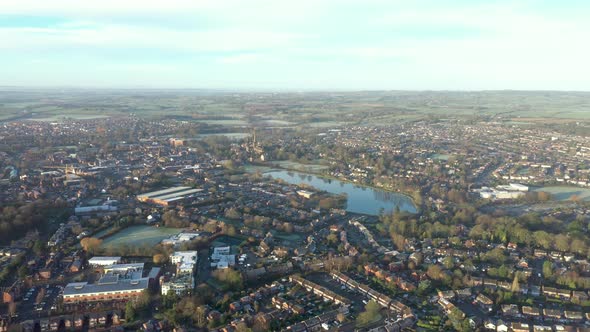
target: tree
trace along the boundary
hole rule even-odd
[[[402,250],[403,251],[405,247],[405,243],[406,241],[405,237],[399,234],[395,233],[392,232],[391,235],[392,240],[398,250]]]
[[[32,249],[35,254],[40,256],[47,252],[47,246],[45,242],[40,240],[37,240],[34,244]]]
[[[28,275],[29,271],[27,265],[23,264],[18,269],[17,273],[20,278],[24,278]]]
[[[332,233],[328,235],[327,238],[328,243],[332,245],[336,244],[338,242],[338,238],[336,234]]]
[[[196,308],[195,313],[195,322],[198,326],[202,327],[205,325],[206,321],[206,313],[207,309],[203,306],[200,306]]]
[[[226,290],[230,290],[239,291],[243,289],[243,281],[241,273],[231,268],[225,269],[218,269],[212,272],[212,276],[216,279],[223,284],[223,288]]]
[[[252,329],[248,328],[248,327],[245,322],[239,322],[235,327],[235,331],[238,332],[252,332]]]
[[[235,236],[237,233],[236,228],[232,225],[227,224],[223,223],[221,228],[222,228],[221,232],[226,235],[231,236]]]
[[[153,256],[153,260],[154,264],[156,264],[160,265],[166,263],[168,259],[167,256],[166,256],[162,254],[156,254]]]
[[[242,218],[242,214],[235,208],[234,207],[227,209],[225,212],[225,217],[231,219],[238,219]]]
[[[418,285],[417,291],[418,295],[422,295],[421,296],[428,293],[429,289],[430,289],[431,283],[429,280],[422,280]]]
[[[125,312],[125,318],[127,322],[131,322],[135,321],[136,317],[136,311],[132,302],[130,301],[126,303]]]
[[[561,234],[559,234],[554,237],[554,245],[557,250],[565,252],[570,250],[570,240],[567,235]]]
[[[587,247],[584,241],[583,241],[579,239],[574,239],[571,244],[571,250],[579,254],[583,254],[587,251]]]
[[[544,261],[542,270],[544,278],[551,278],[553,275],[553,266],[552,262],[548,261]]]
[[[452,256],[448,256],[444,258],[443,263],[445,267],[445,268],[450,269],[454,266],[454,260]]]
[[[368,324],[380,318],[379,312],[381,308],[375,301],[371,300],[365,306],[365,311],[359,314],[357,318],[357,326],[363,326]]]
[[[542,192],[538,192],[538,197],[537,195],[538,200],[543,202],[551,200],[551,194],[548,192],[540,191]]]
[[[102,240],[97,238],[91,237],[86,237],[88,238],[83,238],[80,242],[81,245],[84,250],[90,253],[94,253],[100,246],[102,244]]]
[[[174,305],[178,302],[179,298],[179,297],[174,290],[169,290],[169,292],[168,293],[163,295],[162,298],[162,304],[164,308],[173,308]]]
[[[429,278],[433,280],[441,280],[444,276],[445,273],[444,272],[440,266],[436,264],[434,264],[429,266],[426,273]]]
[[[551,234],[548,233],[544,231],[537,231],[533,233],[533,236],[536,244],[540,246],[545,249],[550,249],[553,241]]]
[[[449,319],[450,319],[453,326],[456,331],[466,332],[472,330],[468,322],[465,318],[465,314],[459,309],[457,308],[453,308],[450,313],[449,315]]]
[[[512,292],[515,293],[520,291],[519,278],[519,274],[517,271],[514,276],[514,277],[511,289]]]
[[[169,227],[176,228],[186,227],[189,223],[187,222],[178,216],[177,212],[174,210],[169,210],[162,215],[162,222],[163,220],[165,226]]]
[[[263,319],[263,316],[259,315],[258,314],[255,318],[252,328],[253,332],[263,332],[270,331],[271,329],[270,323],[268,319]]]

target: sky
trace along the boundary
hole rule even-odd
[[[590,1],[451,0],[145,0],[0,0],[0,86],[61,87],[242,89],[286,90],[590,90]]]

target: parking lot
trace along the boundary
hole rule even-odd
[[[29,289],[24,295],[18,311],[21,315],[20,319],[30,319],[38,317],[50,315],[52,311],[57,311],[58,300],[59,296],[63,289],[63,287],[58,285],[41,285],[39,286],[35,286]]]

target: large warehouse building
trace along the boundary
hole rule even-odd
[[[137,199],[142,202],[146,202],[160,205],[165,206],[172,205],[177,202],[185,199],[199,192],[203,191],[203,189],[194,189],[190,187],[183,186],[179,186],[170,188],[146,193],[137,195]]]

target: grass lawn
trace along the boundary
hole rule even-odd
[[[538,191],[546,192],[550,193],[553,199],[559,201],[565,201],[569,200],[574,195],[578,196],[581,199],[585,201],[590,201],[590,189],[571,186],[544,186],[537,188],[533,189],[533,191]]]
[[[102,245],[104,247],[117,247],[123,245],[139,246],[147,244],[152,246],[157,244],[162,240],[171,236],[171,235],[178,234],[183,230],[181,229],[149,226],[138,225],[140,226],[132,226],[124,229],[104,239]]]
[[[375,316],[375,318],[371,321],[363,324],[359,324],[357,321],[356,327],[358,328],[362,328],[367,327],[373,324],[374,324],[379,321],[383,318],[381,314],[379,314]]]
[[[329,168],[329,166],[317,164],[304,164],[296,162],[290,161],[277,161],[269,163],[272,165],[276,165],[282,168],[295,170],[299,171],[316,173],[325,170]]]

